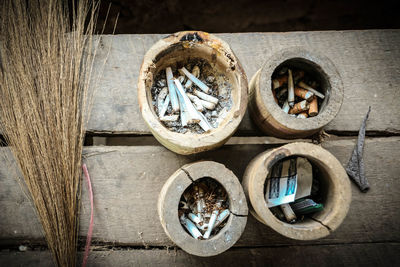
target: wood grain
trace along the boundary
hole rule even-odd
[[[221,149],[192,156],[179,156],[160,146],[106,147],[86,147],[85,153],[93,184],[95,207],[95,213],[93,237],[95,241],[116,243],[140,246],[150,245],[155,246],[168,246],[173,245],[162,229],[156,210],[158,195],[166,179],[181,166],[187,163],[202,159],[214,160],[223,163],[241,179],[246,166],[252,158],[273,145],[225,145]],[[386,138],[368,138],[365,147],[365,157],[366,173],[372,189],[365,195],[352,185],[353,197],[349,213],[342,225],[331,235],[321,240],[305,242],[298,242],[284,238],[250,216],[245,231],[236,246],[264,246],[298,244],[317,244],[394,241],[400,240],[399,208],[400,202],[399,194],[400,188],[398,157],[400,159],[400,137],[390,137]],[[44,242],[40,226],[30,203],[24,195],[15,177],[15,166],[10,166],[4,161],[0,161],[0,244],[14,244],[25,240],[29,242]],[[349,160],[356,139],[347,138],[323,142],[323,146],[335,155],[343,165]],[[84,185],[82,197],[83,201],[81,220],[81,235],[86,237],[89,215],[89,206],[87,193]],[[0,148],[1,154],[6,154],[8,148]]]
[[[331,59],[339,71],[343,81],[345,98],[341,110],[336,118],[325,128],[330,131],[358,131],[362,119],[370,105],[372,109],[368,123],[367,131],[383,131],[389,133],[400,133],[400,118],[397,109],[400,103],[400,91],[396,89],[400,81],[400,45],[400,30],[365,30],[359,31],[292,32],[288,33],[253,33],[215,34],[229,44],[241,62],[249,80],[265,61],[276,52],[285,48],[301,45],[309,49],[314,49]],[[92,114],[88,127],[90,132],[101,133],[151,134],[141,116],[137,101],[137,84],[139,69],[146,51],[158,40],[167,35],[155,34],[131,35],[103,36],[101,46],[95,63],[98,68],[102,67],[105,57],[109,53],[108,59],[104,67],[104,72],[96,85]],[[239,133],[254,134],[260,133],[246,114],[239,128]]]
[[[399,243],[375,243],[373,244],[351,244],[329,245],[305,246],[274,247],[252,248],[237,248],[231,249],[221,255],[205,258],[190,255],[181,250],[153,249],[154,250],[133,249],[98,251],[91,251],[88,260],[88,266],[247,266],[342,266],[399,266],[400,262],[398,255],[400,251],[400,247]],[[53,266],[51,256],[48,251],[29,251],[25,252],[0,252],[0,265],[9,267],[20,266],[43,266],[41,267]]]

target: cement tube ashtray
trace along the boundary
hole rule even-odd
[[[185,165],[175,172],[166,182],[161,190],[158,202],[158,211],[161,223],[167,235],[174,243],[185,251],[191,254],[204,257],[217,255],[225,251],[231,247],[237,242],[244,230],[247,220],[248,209],[245,196],[241,185],[236,176],[222,164],[211,161],[203,161]],[[200,229],[202,224],[194,226],[199,223],[197,215],[202,216],[207,216],[205,211],[201,214],[191,210],[183,214],[182,211],[183,205],[188,205],[189,201],[182,204],[183,200],[189,198],[185,194],[192,192],[197,192],[198,189],[192,190],[193,188],[202,187],[205,182],[212,193],[207,195],[207,189],[194,196],[195,201],[204,200],[203,197],[216,197],[215,202],[220,209],[213,220],[214,211],[219,209],[208,209],[210,220],[205,220],[212,228]],[[222,197],[222,205],[218,206],[219,202],[219,197]],[[218,224],[218,218],[222,218]],[[195,206],[200,203],[194,202]],[[196,217],[194,220],[190,216]]]
[[[216,148],[224,144],[238,127],[244,115],[247,105],[247,78],[240,63],[228,44],[216,37],[207,33],[198,31],[177,32],[160,40],[149,49],[144,58],[141,68],[138,83],[138,99],[142,115],[146,123],[157,140],[169,149],[180,154],[192,154]]]
[[[314,51],[310,51],[301,47],[293,47],[275,53],[271,58],[267,59],[261,69],[257,71],[250,81],[249,90],[250,90],[249,111],[252,118],[259,128],[266,133],[281,138],[300,138],[309,136],[317,132],[334,119],[339,111],[342,104],[344,95],[343,90],[343,84],[338,71],[330,59],[320,53]],[[287,103],[281,103],[280,93],[286,94],[288,101]],[[295,97],[297,104],[291,102]],[[305,72],[306,81],[302,80]],[[288,80],[288,76],[293,78]]]
[[[243,188],[252,207],[251,212],[254,217],[277,232],[287,237],[300,240],[310,240],[322,238],[328,235],[340,226],[348,212],[351,201],[351,191],[350,182],[344,169],[341,164],[331,153],[319,146],[309,143],[298,142],[285,145],[278,148],[265,151],[254,158],[250,163],[247,168],[242,182]],[[265,194],[265,185],[270,174],[272,168],[275,164],[283,159],[292,157],[294,156],[303,157],[309,161],[314,167],[318,168],[321,191],[323,198],[322,202],[324,209],[303,219],[302,221],[292,224],[279,219],[271,212],[266,201]]]

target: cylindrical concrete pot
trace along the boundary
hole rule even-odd
[[[330,59],[323,55],[315,51],[311,51],[300,47],[293,47],[278,52],[268,59],[252,78],[249,85],[249,111],[253,120],[260,129],[265,133],[276,137],[289,139],[307,137],[319,131],[326,125],[333,120],[339,111],[343,101],[343,84],[338,71]],[[283,111],[275,101],[271,89],[271,78],[275,70],[281,66],[295,67],[303,70],[315,76],[321,85],[325,97],[321,105],[319,115],[305,119],[301,119],[291,116]]]
[[[191,254],[204,257],[217,255],[225,251],[231,247],[237,242],[244,230],[247,220],[248,210],[245,196],[241,185],[236,176],[222,164],[211,161],[203,161],[185,165],[175,172],[165,183],[160,193],[158,201],[158,211],[161,223],[164,230],[171,240],[178,246],[185,251]],[[189,235],[184,229],[179,220],[178,211],[179,202],[184,191],[195,181],[205,177],[214,179],[222,185],[227,193],[229,201],[229,209],[231,213],[225,226],[212,238],[205,240],[198,240]]]
[[[179,154],[192,154],[216,148],[224,144],[227,140],[235,131],[239,125],[244,115],[247,105],[247,101],[248,85],[246,76],[240,63],[235,55],[227,43],[216,37],[207,33],[198,31],[187,31],[173,34],[162,39],[152,46],[145,55],[140,71],[138,83],[138,100],[141,112],[144,120],[157,140],[167,148]],[[167,66],[173,66],[178,62],[182,62],[195,58],[205,59],[216,71],[225,75],[232,86],[231,94],[232,106],[223,120],[218,127],[202,134],[188,133],[184,134],[171,131],[160,122],[151,102],[151,87],[157,74],[164,70]]]
[[[348,212],[351,201],[351,191],[350,182],[344,169],[341,164],[331,153],[319,146],[309,143],[297,142],[282,146],[278,148],[265,151],[257,156],[251,161],[246,169],[242,183],[246,196],[251,204],[252,209],[250,210],[254,217],[277,232],[289,238],[300,240],[309,240],[318,239],[326,236],[339,227]],[[290,156],[299,156],[304,157],[320,170],[321,175],[320,179],[322,192],[324,196],[324,210],[314,214],[307,218],[303,221],[292,224],[284,222],[275,217],[268,207],[265,200],[264,187],[268,175],[273,165],[280,160]]]

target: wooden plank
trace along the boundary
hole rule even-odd
[[[343,80],[345,95],[343,106],[336,119],[329,124],[326,129],[330,131],[357,131],[363,118],[370,105],[372,109],[367,130],[372,131],[383,131],[389,133],[400,133],[400,117],[397,108],[400,103],[400,91],[396,89],[400,81],[400,46],[400,30],[367,30],[361,31],[292,32],[288,33],[252,33],[216,34],[229,43],[241,62],[249,80],[260,67],[262,63],[279,50],[293,46],[303,46],[309,49],[319,51],[331,59],[337,67]],[[93,105],[92,115],[88,127],[89,131],[99,133],[151,134],[142,119],[137,102],[137,81],[139,71],[144,54],[156,41],[165,36],[160,34],[148,34],[146,35],[129,35],[103,36],[101,48],[97,57],[97,66],[103,66],[105,55],[109,52],[109,56],[104,68],[104,72],[99,79]],[[259,134],[247,113],[239,129],[239,134]]]
[[[274,145],[225,145],[221,149],[192,156],[181,156],[173,153],[161,146],[101,147],[89,147],[85,148],[89,170],[92,177],[95,205],[95,213],[93,239],[100,242],[109,242],[133,245],[169,246],[173,245],[162,229],[156,210],[158,195],[166,179],[181,166],[189,162],[202,159],[214,160],[223,163],[241,179],[246,166],[253,157]],[[343,224],[336,232],[321,240],[306,242],[297,242],[282,237],[250,216],[245,232],[237,244],[239,246],[263,246],[295,244],[371,242],[400,240],[399,211],[400,201],[398,194],[400,187],[398,158],[400,158],[400,137],[391,137],[387,138],[370,138],[366,139],[365,154],[366,173],[371,185],[371,190],[364,195],[353,185],[353,199],[349,213]],[[9,166],[3,161],[0,166],[0,243],[5,244],[17,243],[26,240],[32,242],[43,241],[40,225],[29,202],[22,192],[15,178],[15,166]],[[330,151],[344,164],[349,160],[356,139],[348,138],[324,142],[323,146]],[[84,185],[80,233],[84,238],[88,229],[89,207],[87,192]],[[0,148],[1,154],[5,154],[8,148]]]
[[[398,256],[400,251],[400,247],[399,243],[374,243],[372,244],[349,244],[305,246],[274,247],[252,248],[237,248],[231,249],[224,253],[214,257],[203,258],[190,255],[181,250],[154,249],[150,250],[134,249],[95,251],[90,252],[87,266],[203,266],[309,266],[399,266],[400,260]],[[15,266],[53,266],[51,256],[48,251],[29,251],[25,252],[0,252],[0,265],[12,267]]]

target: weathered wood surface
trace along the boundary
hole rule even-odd
[[[102,147],[86,147],[85,152],[93,184],[95,207],[95,213],[93,237],[95,241],[141,246],[169,246],[173,245],[162,229],[156,210],[158,195],[165,181],[173,172],[186,163],[201,159],[210,159],[223,163],[241,179],[246,166],[253,157],[266,149],[274,147],[270,145],[225,145],[221,149],[192,156],[179,156],[160,146]],[[400,241],[399,211],[400,201],[399,193],[400,189],[400,167],[397,162],[400,157],[400,137],[389,137],[387,138],[370,138],[366,139],[365,154],[366,173],[372,189],[365,194],[359,192],[358,188],[352,185],[353,198],[350,210],[343,224],[332,234],[324,239],[307,242],[292,241],[282,237],[250,216],[246,229],[236,246],[270,246],[296,244],[320,244]],[[29,202],[23,194],[13,174],[15,168],[9,167],[3,162],[0,167],[0,241],[3,245],[20,242],[24,240],[35,242],[43,239],[39,223]],[[342,138],[342,139],[324,142],[323,146],[330,151],[344,164],[349,160],[355,142],[355,138]],[[88,228],[89,210],[88,196],[84,185],[83,196],[83,205],[81,219],[81,235],[85,236]],[[0,148],[1,154],[6,152],[8,148]]]
[[[304,46],[308,49],[316,49],[331,59],[339,71],[343,81],[345,97],[343,105],[337,117],[325,128],[330,131],[357,131],[361,121],[370,106],[372,107],[367,130],[394,133],[400,133],[400,119],[397,108],[400,104],[400,91],[397,87],[400,83],[400,30],[367,30],[361,31],[292,32],[288,33],[252,33],[216,34],[229,43],[241,62],[249,80],[261,66],[264,61],[279,50],[294,46]],[[101,48],[98,53],[97,66],[102,66],[105,56],[109,51],[109,56],[104,68],[104,72],[99,79],[93,105],[92,116],[88,126],[90,132],[102,133],[151,134],[142,119],[137,102],[137,80],[142,60],[145,53],[153,44],[166,35],[158,34],[130,35],[103,36]],[[238,133],[259,133],[246,113]]]
[[[88,266],[399,266],[400,262],[398,255],[400,251],[400,247],[399,243],[376,243],[374,244],[353,244],[331,245],[305,246],[276,247],[256,248],[247,249],[243,248],[234,248],[218,256],[205,258],[193,256],[186,253],[181,250],[176,251],[163,249],[144,250],[138,249],[132,250],[128,249],[122,250],[92,251],[89,256],[88,262]],[[26,266],[40,266],[42,267],[53,266],[51,256],[48,251],[29,251],[25,252],[0,252],[0,265],[9,267]]]

